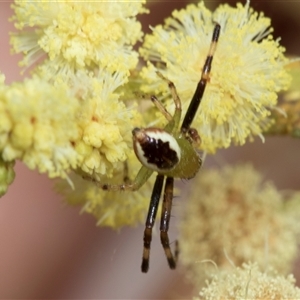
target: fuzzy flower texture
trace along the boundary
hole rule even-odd
[[[20,65],[31,66],[42,57],[49,57],[38,68],[40,74],[44,77],[52,78],[58,74],[67,78],[78,70],[91,71],[99,67],[105,68],[111,72],[117,71],[126,72],[135,67],[138,61],[138,53],[131,48],[142,37],[141,25],[136,19],[136,15],[147,11],[143,8],[144,0],[138,0],[127,2],[96,1],[92,2],[58,1],[21,1],[17,0],[13,6],[15,13],[12,19],[15,23],[15,27],[22,31],[12,35],[11,42],[16,53],[21,53],[25,55]]]
[[[219,274],[214,275],[212,279],[206,282],[207,286],[201,289],[199,296],[193,300],[238,300],[249,299],[253,300],[290,299],[300,299],[300,289],[295,286],[295,279],[293,275],[284,276],[280,275],[274,270],[269,268],[267,271],[262,271],[257,264],[243,264],[242,267],[233,268],[228,272],[219,272]]]
[[[3,158],[7,161],[21,159],[31,168],[36,168],[41,172],[46,172],[52,177],[66,177],[69,170],[79,170],[99,179],[113,176],[114,171],[120,168],[120,163],[126,160],[131,143],[131,130],[134,126],[134,120],[137,113],[135,107],[128,108],[120,99],[120,94],[115,91],[127,82],[130,70],[136,67],[139,55],[132,48],[133,44],[142,37],[141,26],[135,15],[147,11],[143,8],[144,0],[127,3],[102,1],[81,3],[72,1],[48,2],[15,1],[13,7],[15,14],[12,19],[18,31],[12,34],[11,41],[14,51],[23,53],[22,65],[29,67],[36,63],[34,78],[6,87],[1,96],[0,110],[3,135],[1,147]],[[44,62],[39,59],[46,56]]]
[[[127,103],[122,101],[120,88],[128,81],[129,72],[137,66],[138,54],[132,47],[142,36],[141,25],[136,19],[136,15],[147,11],[143,8],[144,0],[137,0],[128,2],[114,1],[76,2],[72,1],[46,2],[15,1],[13,7],[15,14],[12,19],[18,31],[12,34],[11,41],[14,51],[23,54],[22,66],[34,67],[34,77],[21,83],[15,83],[10,86],[4,86],[0,93],[0,118],[1,138],[0,149],[4,160],[8,162],[20,159],[31,169],[35,168],[51,177],[67,178],[68,182],[64,181],[60,190],[64,190],[67,202],[73,205],[83,205],[83,211],[94,215],[98,220],[99,225],[117,228],[126,225],[133,225],[141,221],[147,209],[150,192],[150,185],[146,183],[144,190],[129,197],[127,193],[109,193],[103,191],[93,183],[81,178],[82,174],[92,177],[103,182],[123,183],[123,167],[126,160],[130,173],[128,178],[133,179],[140,166],[131,148],[132,142],[131,129],[144,123],[133,102]]]
[[[68,169],[76,167],[79,161],[79,157],[72,145],[72,141],[76,140],[79,135],[79,131],[76,125],[76,113],[79,107],[79,103],[63,86],[59,87],[55,87],[47,82],[36,77],[31,79],[27,79],[21,83],[17,82],[7,86],[3,84],[0,88],[0,150],[3,160],[7,162],[12,162],[17,159],[21,160],[31,169],[37,169],[41,172],[47,172],[50,178],[58,176],[65,177]]]
[[[193,124],[201,136],[203,150],[214,153],[217,148],[229,147],[231,143],[238,144],[244,144],[248,138],[258,135],[262,137],[262,133],[270,124],[268,118],[270,111],[277,104],[277,93],[288,88],[291,79],[284,68],[289,62],[284,55],[284,48],[280,46],[278,40],[274,40],[271,34],[273,30],[270,26],[271,21],[261,13],[254,12],[247,1],[245,6],[239,3],[235,9],[226,4],[219,6],[213,13],[206,8],[203,2],[190,5],[185,9],[178,11],[174,11],[171,18],[166,19],[165,24],[152,28],[152,34],[146,36],[144,44],[140,52],[145,59],[150,61],[142,71],[142,76],[147,82],[143,88],[145,92],[162,92],[166,97],[167,89],[165,85],[155,74],[156,69],[175,83],[185,111],[193,95],[201,74],[202,68],[207,55],[215,22],[221,24],[221,31],[219,40],[212,64],[212,69],[204,96],[202,100],[198,114]],[[168,100],[167,105],[172,105],[172,102]]]
[[[256,262],[262,269],[271,266],[282,273],[290,272],[292,264],[296,258],[300,233],[300,192],[285,194],[277,189],[271,182],[264,182],[262,176],[251,165],[226,166],[222,169],[202,170],[201,174],[194,180],[194,185],[199,187],[191,192],[180,226],[180,241],[181,262],[190,270],[191,278],[197,282],[201,280],[205,271],[211,272],[212,261],[217,265],[218,269],[229,269],[232,265],[239,266],[248,261]]]

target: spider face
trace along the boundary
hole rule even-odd
[[[132,131],[134,151],[142,166],[133,182],[116,185],[105,184],[98,182],[94,179],[88,178],[104,190],[116,190],[137,191],[149,178],[153,172],[157,172],[156,178],[151,197],[145,225],[144,236],[144,248],[141,268],[143,272],[147,272],[149,268],[150,247],[152,238],[152,228],[153,228],[163,187],[164,188],[160,228],[160,239],[170,268],[175,269],[178,251],[175,249],[174,256],[171,250],[168,235],[169,224],[172,206],[174,178],[190,179],[196,175],[200,168],[202,162],[195,147],[200,144],[200,138],[196,130],[190,127],[192,123],[202,99],[209,76],[213,58],[215,51],[221,28],[219,24],[215,24],[213,32],[211,44],[203,67],[201,76],[185,116],[181,125],[181,102],[173,83],[166,78],[162,74],[157,73],[160,78],[167,82],[173,99],[175,104],[175,110],[173,116],[169,113],[160,101],[154,96],[150,97],[152,101],[169,122],[163,129],[159,128],[136,128]]]

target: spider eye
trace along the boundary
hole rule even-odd
[[[177,142],[175,138],[164,130],[157,128],[148,128],[144,129],[136,128],[132,131],[133,137],[133,143],[135,154],[142,164],[150,169],[154,170],[158,172],[171,170],[173,168],[179,163],[181,156],[181,151]]]

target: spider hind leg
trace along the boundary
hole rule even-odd
[[[168,262],[170,268],[175,270],[178,253],[177,241],[175,248],[175,253],[173,256],[170,246],[168,234],[169,224],[171,213],[173,195],[173,191],[174,179],[171,177],[167,177],[165,187],[162,207],[160,229],[160,233],[161,243],[165,252]],[[155,220],[162,191],[164,180],[164,175],[157,174],[156,179],[151,197],[146,224],[144,232],[144,246],[142,264],[141,268],[144,273],[148,272],[149,267],[149,263],[150,249],[152,238],[152,229],[154,225]]]
[[[145,226],[144,235],[144,245],[142,263],[141,268],[142,272],[146,273],[148,271],[149,267],[149,263],[150,249],[152,237],[152,229],[154,225],[160,199],[162,191],[164,179],[163,175],[158,174],[156,178],[150,201],[148,213]]]
[[[175,251],[175,255],[173,255],[170,246],[168,234],[170,218],[171,216],[172,202],[173,198],[174,178],[172,177],[167,177],[165,185],[164,196],[163,200],[161,216],[160,231],[160,235],[161,243],[165,252],[168,262],[169,266],[172,270],[176,268],[177,255],[178,255],[177,243],[176,241]]]

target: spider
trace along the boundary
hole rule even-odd
[[[206,60],[203,67],[201,77],[182,123],[180,127],[181,114],[182,112],[181,105],[181,101],[178,95],[174,84],[160,73],[157,71],[157,75],[168,84],[175,106],[175,110],[173,115],[170,114],[159,100],[155,96],[151,96],[151,100],[157,108],[164,116],[168,122],[164,128],[134,128],[132,132],[133,138],[133,147],[136,155],[142,165],[133,182],[129,183],[126,180],[122,185],[103,184],[92,178],[88,178],[104,190],[117,190],[136,191],[149,179],[153,172],[157,172],[157,174],[152,193],[145,225],[144,236],[143,240],[144,244],[141,269],[145,274],[148,270],[149,266],[150,247],[152,238],[152,232],[164,183],[165,182],[162,207],[160,229],[160,239],[170,268],[175,270],[178,253],[177,246],[174,255],[171,250],[169,240],[168,233],[173,196],[174,178],[189,179],[194,177],[202,165],[202,161],[197,151],[197,147],[200,143],[200,138],[196,130],[190,127],[195,116],[203,96],[210,73],[213,58],[220,33],[221,27],[218,23],[215,23],[211,43]]]

